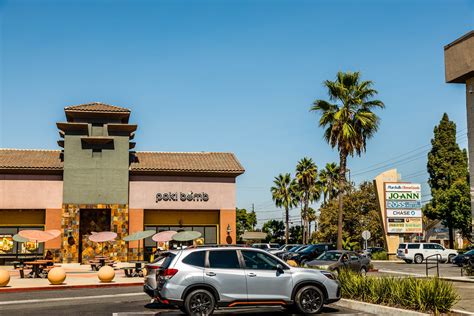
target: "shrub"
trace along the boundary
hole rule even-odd
[[[423,279],[419,279],[411,277],[402,278],[388,277],[365,277],[350,271],[343,270],[339,272],[338,278],[341,282],[342,292],[342,297],[350,299],[359,300],[370,303],[379,304],[437,314],[447,312],[454,306],[459,299],[459,297],[452,284],[438,278]]]
[[[381,252],[376,252],[372,254],[371,255],[371,259],[374,260],[388,260],[388,256],[387,252],[383,251]]]

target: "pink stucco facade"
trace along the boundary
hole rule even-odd
[[[206,210],[235,209],[236,205],[235,186],[235,179],[223,178],[189,177],[154,177],[150,178],[144,177],[133,177],[130,182],[129,203],[130,209],[155,209],[178,210]],[[180,193],[188,194],[191,192],[201,194],[205,193],[208,197],[208,201],[203,201],[198,199],[193,201],[182,201],[180,198]],[[157,193],[177,193],[177,201],[169,201],[161,200],[157,202]]]
[[[46,176],[40,176],[24,178],[20,176],[10,176],[0,175],[0,209],[61,209],[62,205],[63,188],[63,184],[62,180]]]

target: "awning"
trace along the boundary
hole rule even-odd
[[[241,237],[242,237],[243,240],[262,240],[266,238],[267,236],[267,234],[263,232],[251,232],[247,231],[243,233]]]

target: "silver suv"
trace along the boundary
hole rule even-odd
[[[211,315],[215,308],[254,305],[262,305],[283,306],[290,309],[295,309],[304,314],[314,314],[319,312],[325,304],[340,300],[340,284],[333,274],[327,271],[291,267],[277,257],[263,250],[251,248],[237,247],[226,247],[222,248],[202,247],[168,252],[164,254],[153,263],[146,266],[149,272],[145,280],[144,291],[152,297],[163,303],[177,306],[188,315]]]

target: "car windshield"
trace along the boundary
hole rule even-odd
[[[313,251],[316,247],[316,245],[311,245],[309,246],[304,249],[298,252],[304,253],[308,253]]]
[[[293,252],[301,248],[301,246],[296,246],[294,247],[293,247],[288,250],[289,252]]]
[[[317,258],[317,260],[326,261],[338,261],[342,254],[343,253],[337,252],[326,252],[322,254]]]
[[[465,253],[465,254],[470,255],[474,255],[474,249],[472,250],[471,250]]]

